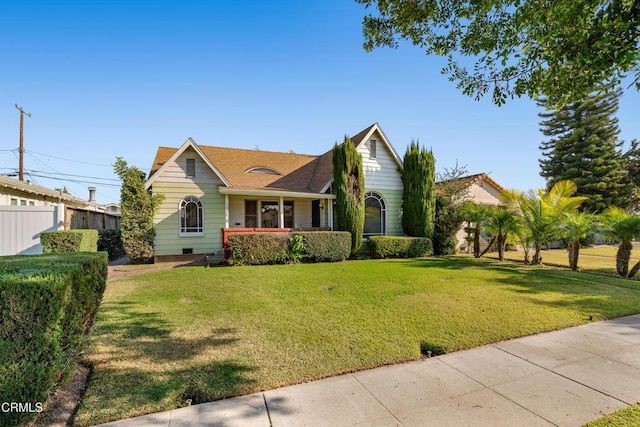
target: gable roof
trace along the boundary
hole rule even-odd
[[[476,183],[481,182],[485,182],[491,185],[495,188],[501,192],[505,192],[505,188],[503,187],[494,180],[486,173],[480,173],[444,181],[436,182],[436,190],[441,183],[460,181],[464,183],[468,187]]]
[[[190,138],[179,148],[159,147],[150,172],[146,187],[150,187],[168,165],[174,162],[187,148],[192,147],[226,186],[238,190],[280,191],[317,194],[325,191],[333,176],[332,149],[321,155],[312,155],[243,149],[198,145]],[[368,139],[375,131],[379,132],[396,161],[401,165],[400,159],[376,122],[351,138],[356,147]]]
[[[486,173],[479,173],[481,174],[476,174],[461,178],[466,180],[469,186],[481,181],[489,184],[501,192],[505,192],[505,188],[503,187],[494,180]]]
[[[159,172],[175,161],[181,154],[189,148],[193,148],[208,166],[227,186],[231,185],[230,183],[205,154],[201,150],[200,148],[190,136],[178,149],[166,147],[159,147],[157,154],[148,179],[145,185],[146,189],[155,181],[155,177],[159,176]]]
[[[324,191],[331,184],[333,177],[333,169],[332,154],[333,150],[329,150],[329,151],[320,156],[320,158],[317,171],[312,182],[312,187],[315,191],[320,192]],[[383,142],[389,150],[393,158],[400,167],[402,167],[402,162],[399,156],[380,127],[377,122],[349,138],[355,146],[357,148],[366,141],[378,130]]]
[[[299,192],[313,192],[310,186],[318,161],[319,156],[290,153],[263,151],[198,145],[189,138],[187,146],[193,146],[203,159],[223,182],[228,187],[240,190],[279,190]],[[146,185],[149,187],[167,165],[173,162],[186,148],[184,144],[181,148],[159,147]],[[273,173],[264,173],[270,170]]]
[[[75,203],[83,206],[89,203],[85,200],[81,199],[70,194],[61,191],[48,188],[11,178],[0,176],[0,188],[4,188],[19,192],[41,196],[48,198],[53,201],[59,201]]]

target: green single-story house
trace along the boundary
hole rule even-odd
[[[190,138],[178,148],[159,147],[145,186],[156,194],[165,195],[155,219],[156,235],[154,245],[156,260],[201,256],[222,251],[226,235],[233,232],[303,229],[332,230],[334,223],[334,195],[332,191],[332,149],[321,155],[313,155],[228,148],[199,145]],[[401,220],[402,187],[401,174],[402,160],[376,122],[350,138],[362,156],[365,181],[365,222],[364,235],[403,235]]]

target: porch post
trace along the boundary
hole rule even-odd
[[[225,228],[229,228],[229,195],[227,194],[225,194]]]
[[[280,196],[279,201],[279,228],[284,228],[284,209],[283,198],[284,197]]]
[[[333,204],[331,199],[327,199],[327,204],[328,210],[327,208],[328,215],[328,219],[329,229],[333,231],[334,230],[333,217]]]

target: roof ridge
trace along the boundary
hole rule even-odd
[[[233,150],[249,152],[278,154],[289,155],[301,156],[310,157],[318,157],[321,155],[308,154],[300,153],[296,153],[292,151],[287,152],[283,151],[279,151],[256,149],[241,148],[231,147],[215,146],[211,145],[206,145],[198,144],[199,147],[204,148],[204,147],[209,148],[229,150]]]

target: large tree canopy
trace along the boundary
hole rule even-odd
[[[448,65],[442,70],[465,94],[479,98],[490,91],[496,104],[501,105],[509,97],[527,95],[533,99],[544,96],[558,106],[575,99],[582,99],[603,81],[620,79],[631,73],[635,76],[635,85],[640,91],[640,2],[633,0],[532,0],[437,1],[428,0],[355,0],[368,8],[375,7],[376,11],[365,16],[363,21],[364,47],[368,52],[380,46],[398,47],[400,39],[407,40],[429,53],[448,58]],[[458,62],[460,57],[468,57],[472,60]]]

